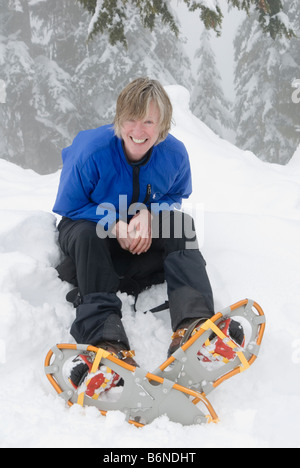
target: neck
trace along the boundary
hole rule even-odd
[[[149,149],[149,151],[145,154],[142,156],[138,158],[132,158],[126,151],[126,150],[123,140],[122,142],[123,149],[127,160],[131,165],[141,165],[145,164],[149,160],[152,153],[153,147]]]

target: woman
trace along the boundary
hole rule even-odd
[[[191,322],[205,320],[214,314],[213,295],[205,267],[205,262],[198,248],[192,218],[178,210],[183,198],[188,198],[192,191],[189,157],[183,143],[169,134],[172,118],[172,105],[166,92],[159,82],[146,78],[138,78],[128,85],[121,93],[118,99],[114,124],[80,132],[71,146],[63,150],[63,168],[57,197],[53,211],[63,216],[59,226],[59,242],[64,253],[75,265],[80,299],[77,303],[76,319],[71,328],[71,334],[78,343],[85,343],[103,348],[134,364],[128,339],[121,320],[121,302],[116,293],[120,287],[121,277],[129,271],[142,271],[143,265],[151,263],[152,273],[162,270],[167,283],[172,327],[175,333],[169,349],[169,355],[180,346],[181,339]],[[76,387],[85,376],[90,364],[86,355],[78,356],[71,378]],[[114,386],[118,379],[114,375],[104,389]],[[95,385],[101,386],[103,381],[101,377]]]

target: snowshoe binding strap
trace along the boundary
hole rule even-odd
[[[259,353],[265,329],[265,316],[260,306],[253,301],[246,299],[235,304],[223,310],[210,319],[199,324],[199,320],[195,322],[187,329],[180,332],[183,336],[180,346],[154,373],[160,376],[164,376],[185,386],[206,395],[216,388],[224,381],[248,369],[255,361]],[[233,319],[241,323],[245,331],[245,342],[240,345],[228,337],[220,327],[228,327],[227,319]]]
[[[151,422],[162,414],[166,414],[170,420],[186,425],[201,424],[211,422],[217,422],[218,418],[212,406],[205,396],[198,392],[175,383],[167,378],[152,374],[138,367],[132,366],[103,349],[87,345],[65,344],[59,344],[51,349],[48,353],[45,362],[45,372],[48,379],[55,390],[69,405],[78,404],[85,406],[96,406],[104,416],[108,411],[117,410],[124,412],[129,423],[141,427]],[[81,386],[76,390],[68,379],[70,364],[78,354],[87,353],[92,364],[87,381],[96,373],[101,363],[123,379],[123,387],[116,387],[105,393],[105,399],[102,394],[89,397],[86,393],[86,386]]]

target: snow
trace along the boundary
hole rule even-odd
[[[76,312],[64,299],[71,286],[58,280],[55,268],[61,257],[57,242],[56,218],[51,212],[57,190],[60,172],[42,177],[30,170],[26,170],[0,159],[0,324],[0,447],[9,447],[185,448],[220,447],[299,447],[300,379],[300,267],[300,164],[299,149],[286,167],[263,162],[250,152],[245,152],[218,137],[189,111],[189,91],[179,86],[169,86],[167,90],[172,100],[175,112],[172,133],[184,142],[190,154],[193,176],[194,191],[190,200],[185,203],[186,210],[193,212],[215,297],[216,311],[247,297],[256,300],[264,310],[267,318],[267,329],[259,358],[249,370],[221,385],[209,397],[220,419],[218,424],[184,427],[162,416],[146,427],[139,429],[128,424],[122,412],[111,412],[105,418],[94,408],[68,407],[52,388],[44,375],[43,363],[48,350],[56,343],[73,341],[68,332]],[[123,320],[138,361],[141,366],[151,371],[164,361],[171,334],[168,310],[158,314],[142,313],[166,299],[166,285],[158,285],[139,297],[137,314],[132,312],[133,299],[125,294],[120,294],[123,304]]]
[[[90,22],[88,29],[88,37],[93,32],[95,25],[99,18],[100,13],[103,5],[103,0],[97,0],[96,9],[95,7],[95,12]]]
[[[204,0],[202,3],[204,7],[208,8],[212,10],[216,11],[218,5],[218,1],[214,0]]]
[[[4,80],[0,79],[0,103],[6,104],[6,85]],[[1,57],[1,50],[0,52],[0,59]]]

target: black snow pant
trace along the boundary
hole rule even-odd
[[[59,242],[64,254],[72,259],[76,268],[76,276],[82,302],[77,307],[76,318],[71,328],[71,333],[77,343],[83,343],[97,346],[101,342],[106,341],[121,342],[127,349],[131,349],[122,322],[121,302],[117,295],[120,283],[120,275],[116,267],[118,262],[129,267],[136,261],[142,262],[146,255],[161,258],[159,264],[163,266],[167,286],[172,327],[174,331],[180,328],[180,324],[187,319],[210,318],[214,313],[213,295],[207,274],[205,261],[199,250],[192,218],[188,215],[179,211],[163,212],[153,218],[153,238],[151,247],[148,252],[138,256],[122,249],[116,239],[110,237],[98,238],[96,231],[96,223],[84,220],[72,220],[63,217],[58,227],[59,233]]]

